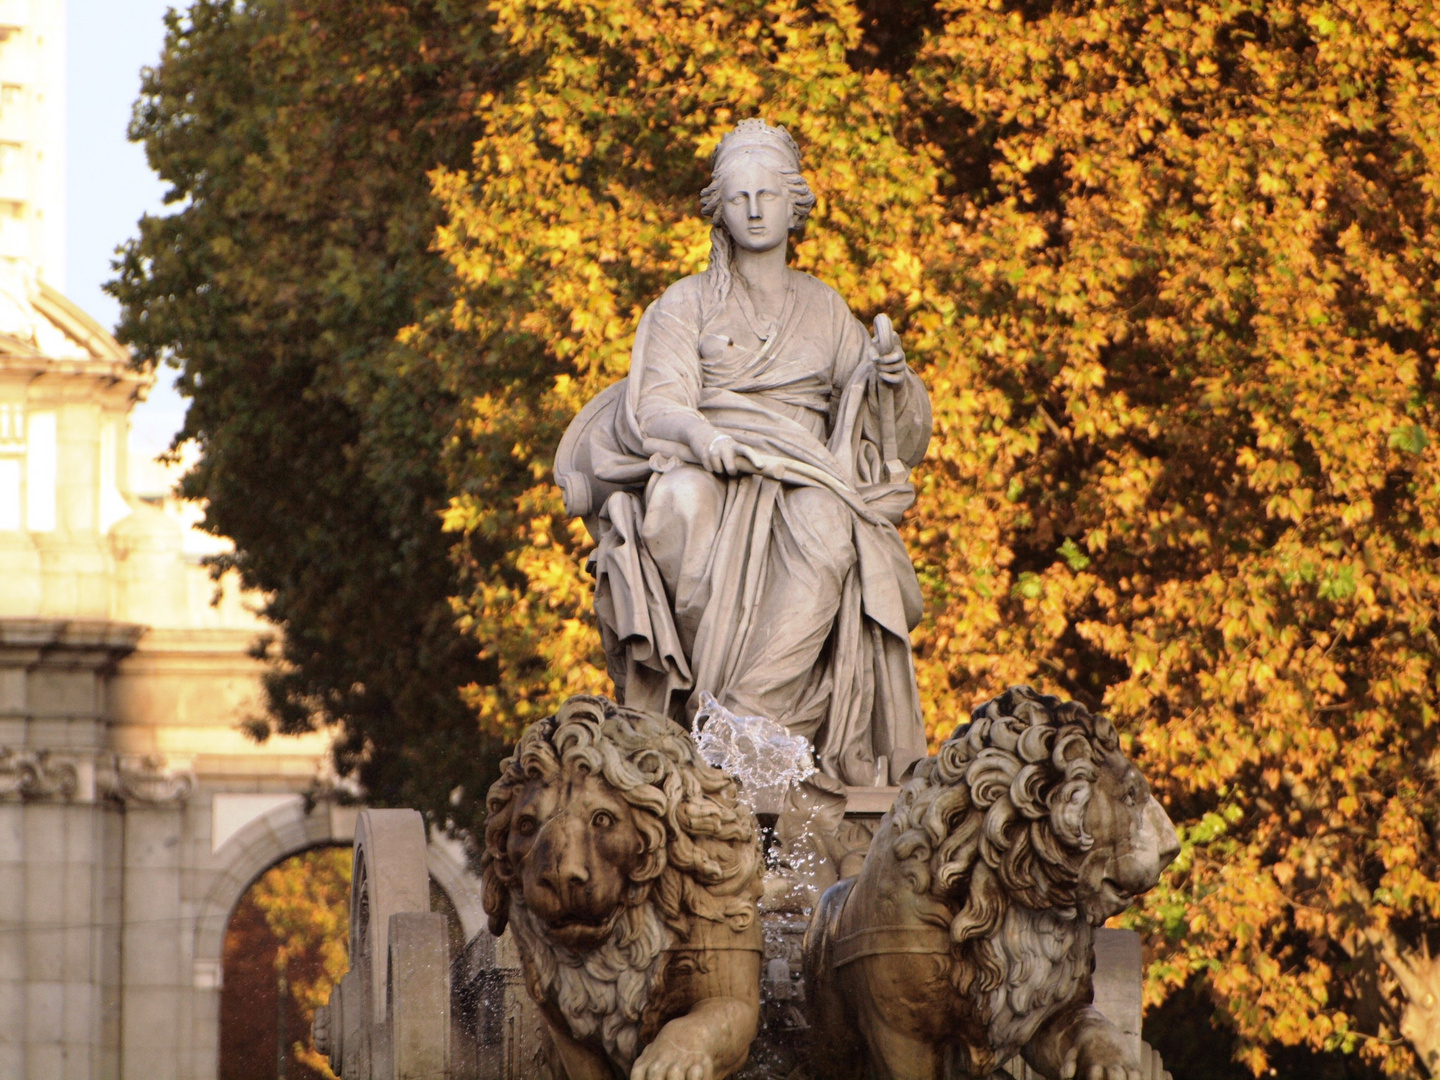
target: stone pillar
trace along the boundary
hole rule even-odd
[[[1094,1006],[1126,1035],[1134,1052],[1140,1054],[1143,1004],[1143,978],[1142,945],[1139,934],[1133,931],[1099,928],[1095,943]]]
[[[115,927],[120,923],[121,866],[113,856],[114,779],[118,774],[113,756],[104,748],[104,683],[115,662],[135,645],[141,628],[111,623],[32,619],[0,620],[0,1075],[25,1080],[65,1080],[118,1075],[106,991],[118,975]]]
[[[100,967],[104,959],[100,931],[107,916],[105,868],[96,857],[103,843],[101,815],[95,806],[69,803],[62,797],[0,804],[0,917],[8,932],[0,935],[0,1075],[26,1080],[85,1078],[102,1075],[103,1028],[100,1005]]]
[[[192,916],[181,906],[180,826],[189,777],[167,773],[146,760],[9,750],[0,760],[0,943],[0,1076],[22,1080],[82,1080],[123,1077],[164,1080],[190,1075],[181,1069],[190,1032]]]
[[[121,1076],[158,1080],[180,1080],[182,1051],[190,1028],[192,960],[188,953],[193,936],[177,932],[190,921],[181,905],[181,814],[178,807],[131,802],[123,808],[123,861],[122,932],[120,946],[120,980],[123,991],[123,1009],[120,1019]]]

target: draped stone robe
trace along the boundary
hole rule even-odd
[[[705,690],[737,714],[768,716],[813,741],[822,773],[855,786],[892,782],[926,749],[908,634],[922,616],[918,581],[895,524],[915,497],[909,482],[889,483],[882,457],[881,412],[893,408],[897,455],[912,467],[923,457],[932,426],[928,396],[913,372],[894,391],[878,387],[868,334],[835,291],[811,276],[789,270],[786,300],[774,327],[761,327],[740,281],[717,303],[703,274],[677,282],[647,310],[638,329],[628,377],[596,397],[571,424],[557,454],[556,475],[571,513],[583,517],[598,545],[592,559],[596,609],[616,690],[625,704],[665,713],[688,725]],[[765,469],[736,477],[717,476],[696,463],[689,447],[653,435],[656,418],[676,412],[704,420],[761,456]]]

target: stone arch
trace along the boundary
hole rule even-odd
[[[220,1028],[220,1004],[225,934],[230,920],[245,891],[269,868],[291,856],[319,846],[353,843],[355,808],[315,804],[307,814],[304,800],[296,798],[273,808],[243,826],[216,850],[217,874],[197,909],[193,943],[193,1075],[196,1080],[214,1080],[219,1074]]]
[[[222,864],[196,915],[193,957],[194,963],[196,1079],[213,1080],[219,1073],[219,1004],[225,934],[232,914],[247,889],[268,869],[287,858],[318,846],[352,844],[360,807],[319,803],[306,812],[303,800],[294,799],[263,813],[227,839],[215,854]],[[467,942],[486,925],[479,880],[468,873],[461,844],[438,836],[429,840],[426,871],[446,894],[460,920]]]
[[[236,906],[247,889],[269,868],[289,857],[312,848],[327,845],[349,845],[353,840],[355,813],[353,808],[319,804],[306,814],[303,801],[297,799],[271,809],[243,827],[223,845],[217,855],[228,856],[200,909],[197,919],[194,955],[197,973],[206,965],[213,965],[218,977],[227,926]]]
[[[198,970],[201,965],[220,962],[228,921],[243,894],[266,870],[286,858],[315,847],[327,845],[348,845],[353,842],[355,821],[361,808],[319,804],[306,814],[302,801],[296,800],[271,809],[243,827],[223,845],[218,854],[229,856],[201,907],[197,920],[194,956]],[[479,881],[467,871],[463,849],[458,842],[440,837],[430,839],[427,854],[427,872],[446,893],[459,916],[467,941],[486,926]]]

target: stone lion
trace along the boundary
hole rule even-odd
[[[1034,1070],[1053,1080],[1143,1080],[1159,1063],[1138,1061],[1123,1035],[1092,1006],[1093,929],[1151,887],[1180,850],[1174,827],[1135,766],[1122,754],[1113,725],[1082,707],[1020,686],[979,707],[933,756],[920,763],[880,826],[859,874],[828,889],[809,923],[804,949],[807,996],[813,1015],[817,1078],[857,1077],[868,1063],[876,1080],[935,1080],[946,1075],[986,1076],[1019,1052]]]
[[[719,1080],[743,1066],[757,1026],[762,945],[757,910],[762,865],[753,816],[737,803],[735,782],[700,759],[688,734],[672,721],[597,697],[578,696],[526,730],[490,792],[482,869],[484,905],[496,936],[510,925],[521,956],[529,992],[545,1015],[568,1080],[598,1080],[626,1074],[633,1080]]]

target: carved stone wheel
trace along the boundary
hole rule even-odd
[[[370,1022],[383,1025],[387,1018],[387,983],[389,920],[394,913],[429,912],[429,886],[426,862],[426,838],[422,816],[414,810],[366,810],[359,815],[355,832],[350,912],[350,948],[351,968],[363,972],[369,993]]]
[[[422,816],[414,810],[368,810],[361,813],[356,826],[350,906],[350,969],[332,990],[329,1004],[317,1012],[312,1030],[317,1048],[328,1056],[332,1068],[345,1080],[450,1080],[450,1004],[448,928],[443,914],[430,912],[426,837]]]

